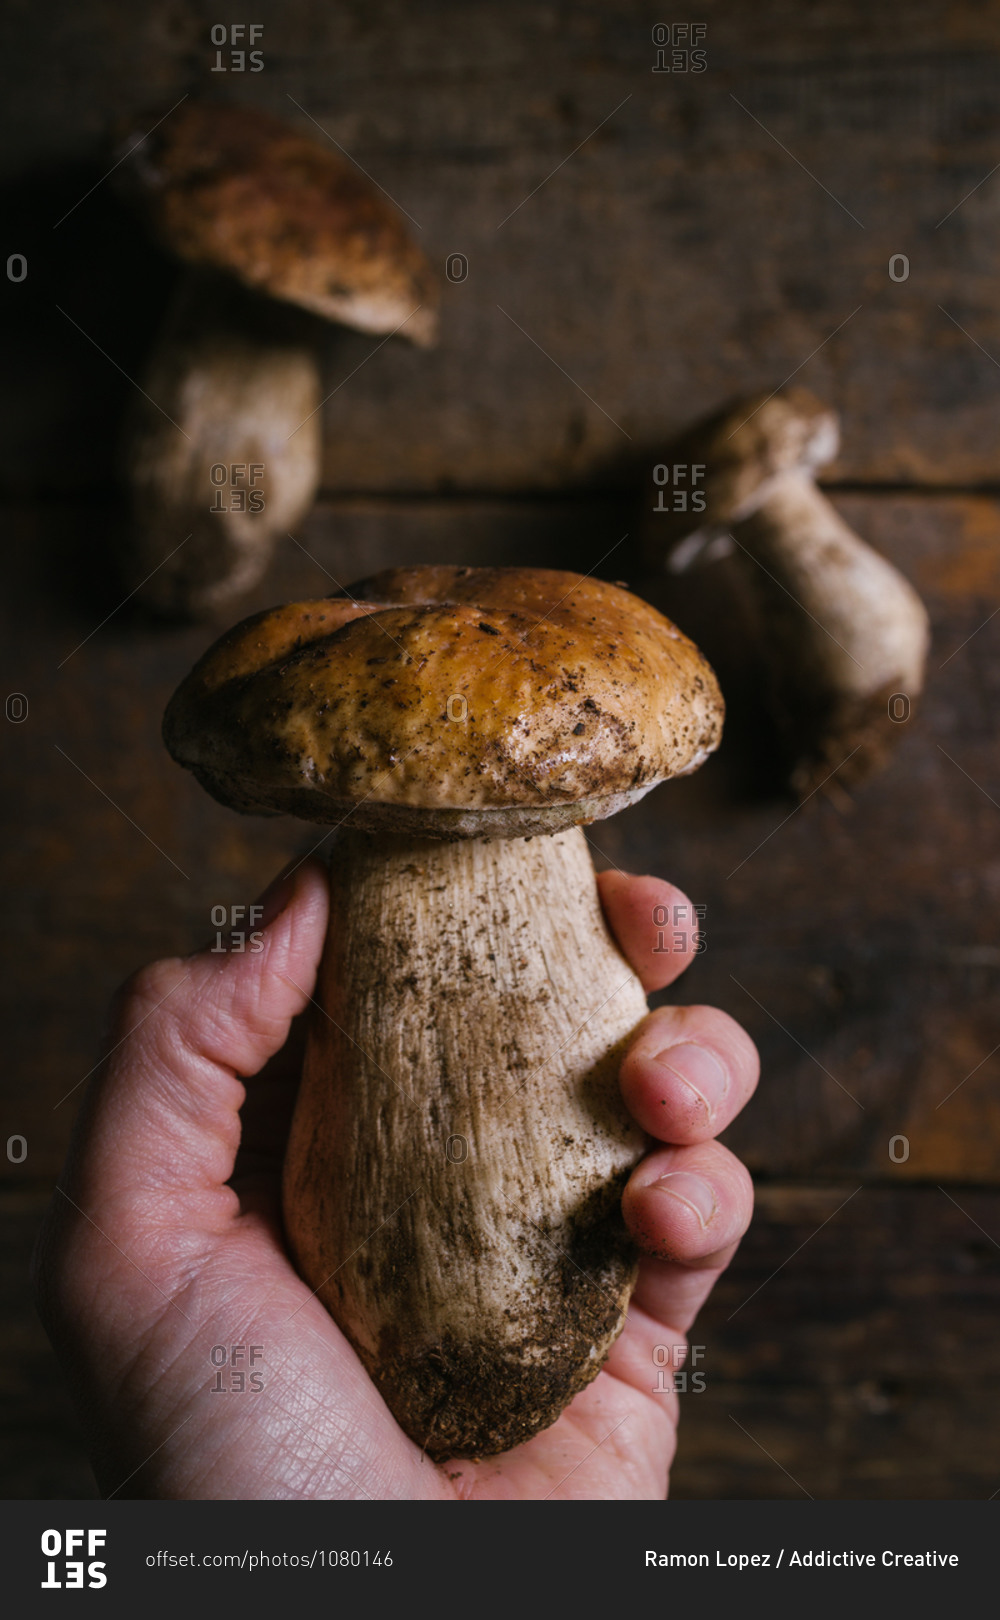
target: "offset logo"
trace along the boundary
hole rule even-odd
[[[94,1556],[106,1546],[107,1530],[92,1528],[86,1531],[82,1529],[47,1529],[41,1535],[41,1550],[47,1562],[47,1576],[40,1584],[42,1589],[96,1589],[106,1586],[105,1562],[96,1560]],[[82,1557],[86,1546],[86,1560]]]

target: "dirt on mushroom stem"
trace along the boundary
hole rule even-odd
[[[403,1428],[434,1457],[491,1455],[508,1449],[553,1422],[570,1398],[596,1375],[623,1324],[637,1260],[620,1212],[621,1189],[646,1143],[621,1101],[616,1076],[624,1046],[647,1011],[642,989],[604,926],[586,840],[576,828],[534,839],[413,840],[390,834],[341,834],[331,865],[332,914],[285,1174],[285,1224],[298,1267],[349,1337]]]

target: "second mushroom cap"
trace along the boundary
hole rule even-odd
[[[314,138],[257,109],[192,101],[171,115],[131,151],[129,177],[153,231],[170,251],[190,264],[224,271],[254,290],[300,306],[327,319],[376,335],[400,329],[416,344],[434,343],[437,326],[437,281],[422,250],[412,240],[397,210],[357,168]]]

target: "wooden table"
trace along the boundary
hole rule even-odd
[[[27,279],[4,282],[8,373],[0,394],[7,564],[4,690],[28,699],[7,726],[4,1138],[21,1137],[2,1168],[10,1274],[3,1317],[6,1495],[85,1496],[94,1491],[55,1363],[29,1307],[25,1262],[94,1053],[107,994],[142,960],[192,948],[209,933],[211,907],[249,901],[305,835],[294,822],[242,820],[216,805],[166,757],[158,736],[164,702],[211,632],[154,624],[122,596],[114,560],[123,525],[112,481],[117,430],[137,373],[174,273],[142,239],[103,176],[106,120],[196,91],[248,100],[330,132],[412,216],[434,261],[464,253],[469,275],[444,287],[442,344],[431,354],[318,328],[327,370],[325,497],[245,609],[328,590],[382,567],[408,561],[551,564],[622,580],[678,618],[719,668],[730,710],[723,750],[697,777],[667,786],[590,834],[596,863],[666,873],[704,907],[707,948],[672,996],[720,1004],[747,1025],[763,1053],[761,1092],[727,1137],[758,1179],[756,1223],[694,1333],[705,1390],[687,1395],[674,1491],[681,1496],[989,1496],[996,1491],[1000,1398],[993,1346],[1000,1275],[998,904],[1000,897],[1000,491],[996,437],[1000,349],[1000,177],[985,178],[1000,157],[1000,11],[917,3],[899,20],[855,1],[811,9],[704,4],[706,70],[659,74],[648,8],[630,4],[460,7],[261,5],[265,72],[221,78],[197,8],[60,4],[43,41],[28,14],[11,21],[6,192],[9,249],[26,255]],[[843,412],[845,444],[828,489],[848,521],[915,581],[934,620],[928,691],[886,773],[853,792],[795,807],[776,784],[758,660],[731,560],[680,575],[642,570],[636,517],[668,436],[736,393],[779,386],[791,373]],[[893,281],[888,259],[900,253],[910,272]]]

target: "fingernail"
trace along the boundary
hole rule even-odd
[[[295,886],[295,869],[280,873],[271,882],[260,897],[257,904],[261,909],[260,919],[256,926],[262,930],[268,928],[286,908],[292,897]]]
[[[659,1052],[653,1061],[662,1066],[678,1077],[695,1095],[710,1117],[721,1107],[729,1088],[729,1076],[727,1070],[710,1050],[694,1042],[683,1042]]]
[[[677,1171],[664,1176],[651,1185],[675,1198],[693,1211],[697,1216],[702,1227],[706,1228],[715,1212],[716,1202],[714,1190],[708,1182],[700,1176],[689,1172]]]

